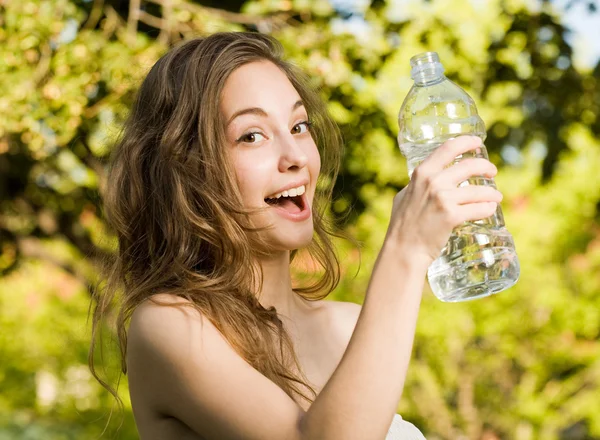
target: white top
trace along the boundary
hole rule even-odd
[[[392,423],[385,440],[426,440],[423,434],[412,423],[403,420],[399,414],[395,414]]]

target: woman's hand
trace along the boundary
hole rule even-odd
[[[420,164],[415,168],[410,183],[394,197],[391,219],[386,238],[386,244],[400,247],[401,252],[409,252],[409,257],[419,259],[428,266],[437,258],[450,236],[453,229],[464,222],[477,220],[491,216],[495,212],[497,205],[502,199],[502,194],[493,187],[474,185],[458,187],[460,183],[471,177],[484,175],[491,178],[497,174],[497,169],[488,159],[478,158],[467,158],[450,167],[456,157],[468,151],[478,149],[482,144],[482,139],[474,136],[461,136],[444,143]]]

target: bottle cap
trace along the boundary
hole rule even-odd
[[[414,56],[409,60],[412,67],[411,72],[411,78],[416,81],[421,82],[438,78],[444,73],[444,68],[440,61],[438,54],[435,52],[426,52]]]

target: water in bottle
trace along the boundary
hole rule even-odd
[[[513,286],[518,280],[520,267],[514,244],[513,238],[506,228],[500,204],[493,216],[475,221],[468,221],[454,229],[450,238],[438,257],[428,269],[428,280],[433,292],[440,300],[448,302],[464,301],[491,295]],[[410,177],[417,166],[430,154],[444,142],[460,135],[477,135],[484,141],[486,136],[485,126],[477,111],[474,101],[464,90],[444,76],[444,69],[436,52],[427,52],[411,58],[411,77],[415,82],[405,99],[400,110],[398,142],[402,153],[406,158]],[[468,179],[459,185],[484,185],[496,187],[494,179],[481,176]],[[468,157],[489,158],[484,144],[481,148],[457,157],[454,163]]]

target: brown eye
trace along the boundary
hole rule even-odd
[[[239,142],[250,143],[255,143],[261,140],[265,139],[265,138],[261,133],[257,132],[251,132],[241,136],[236,142],[239,143]]]
[[[307,121],[305,121],[298,124],[293,127],[292,132],[294,134],[301,134],[306,132],[309,131],[309,126],[310,128],[311,123]],[[304,130],[302,130],[301,126],[304,126]]]

